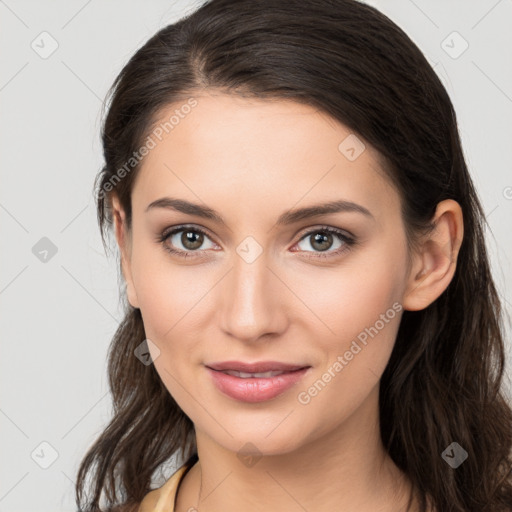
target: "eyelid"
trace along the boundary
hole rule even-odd
[[[184,231],[188,229],[192,231],[196,231],[203,234],[207,236],[218,245],[219,245],[214,239],[216,238],[210,233],[208,229],[198,225],[194,224],[180,224],[182,225],[177,225],[169,227],[169,228],[164,230],[159,237],[166,238],[172,234],[180,231]]]
[[[355,235],[345,229],[340,228],[324,224],[318,224],[305,228],[299,232],[296,236],[300,236],[301,241],[305,236],[309,235],[313,232],[327,231],[328,232],[335,232],[336,234],[345,236],[346,238],[355,239],[356,237]]]

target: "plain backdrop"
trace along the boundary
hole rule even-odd
[[[1,231],[0,268],[1,389],[0,404],[0,512],[74,512],[74,482],[79,461],[108,421],[112,409],[106,375],[106,355],[110,340],[121,318],[116,259],[106,257],[100,238],[93,195],[93,181],[102,163],[100,140],[101,105],[109,86],[128,59],[156,31],[194,9],[200,3],[183,1],[55,0],[51,2],[11,0],[0,1],[1,72],[0,76],[1,128],[0,227]],[[512,279],[512,170],[512,2],[508,0],[375,0],[370,2],[394,20],[422,50],[448,90],[456,109],[466,158],[489,221],[488,242],[494,275],[503,303],[510,315]],[[509,322],[507,326],[508,372],[512,360]],[[171,464],[157,484],[174,469]]]

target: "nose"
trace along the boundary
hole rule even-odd
[[[258,342],[262,337],[277,336],[285,331],[288,321],[286,313],[287,305],[291,293],[275,270],[270,267],[265,250],[256,260],[249,263],[235,254],[233,266],[219,288],[220,320],[221,328],[225,334],[247,343]]]

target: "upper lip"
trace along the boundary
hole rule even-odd
[[[219,371],[231,370],[249,373],[261,373],[271,371],[276,371],[289,372],[308,367],[308,365],[296,365],[274,361],[264,361],[251,363],[247,363],[238,361],[226,361],[224,362],[213,363],[205,365],[209,368]]]

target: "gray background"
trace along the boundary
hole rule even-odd
[[[198,2],[95,0],[39,1],[0,0],[1,73],[0,78],[0,138],[1,150],[0,225],[1,231],[0,274],[1,383],[0,422],[1,433],[0,512],[41,512],[74,511],[74,480],[80,459],[108,421],[111,410],[106,374],[106,351],[121,316],[115,258],[106,258],[100,238],[92,192],[93,180],[102,163],[99,135],[101,103],[111,83],[129,57],[156,31],[194,9]],[[512,241],[510,222],[512,215],[512,0],[408,0],[376,1],[370,1],[404,29],[425,54],[447,88],[456,108],[467,162],[481,198],[492,230],[487,237],[496,282],[509,314],[511,307]],[[508,335],[508,369],[512,358],[511,343]],[[43,55],[51,50],[55,40],[59,47],[52,55]]]

